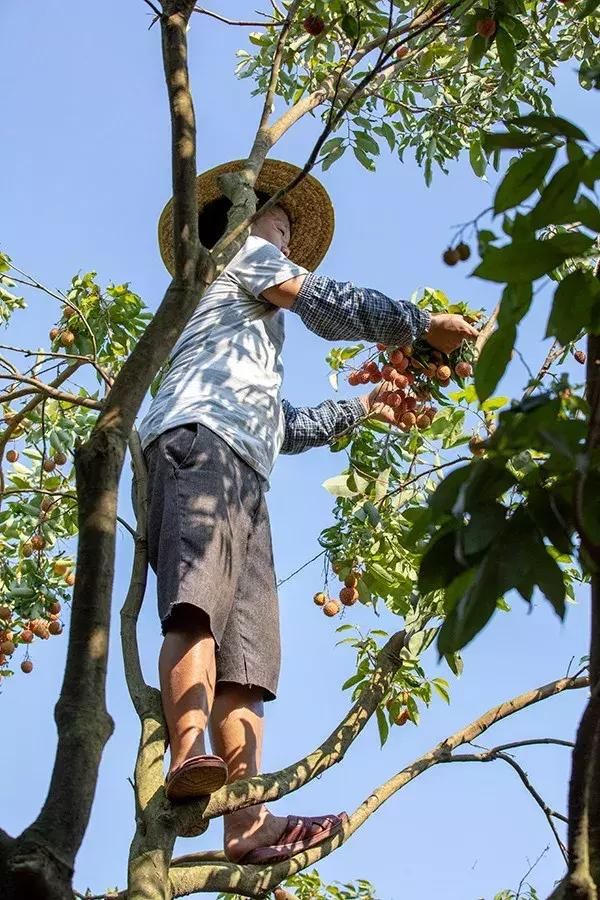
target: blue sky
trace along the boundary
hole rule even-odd
[[[0,54],[3,84],[2,197],[0,245],[20,267],[52,286],[64,287],[75,271],[95,269],[102,282],[128,280],[154,310],[168,282],[155,245],[157,216],[170,195],[169,126],[157,28],[148,32],[148,9],[141,0],[84,4],[75,0],[32,0],[27,4],[6,0],[1,11]],[[547,845],[551,846],[531,877],[543,896],[561,872],[561,859],[541,814],[508,768],[497,764],[440,767],[422,776],[385,805],[345,847],[319,865],[328,879],[370,878],[382,899],[490,900],[500,888],[514,887]],[[436,174],[431,190],[425,188],[420,170],[409,160],[402,164],[384,152],[377,174],[369,174],[346,156],[322,178],[335,202],[337,221],[335,239],[321,272],[405,297],[424,284],[440,287],[452,297],[491,309],[498,296],[495,287],[468,278],[469,267],[446,268],[439,259],[454,225],[470,219],[490,203],[491,186],[475,178],[465,161],[453,166],[449,178]],[[587,599],[583,591],[580,604],[570,608],[563,625],[542,601],[530,613],[517,597],[511,615],[500,615],[466,652],[464,678],[451,682],[451,706],[436,700],[418,728],[409,725],[395,732],[381,752],[374,723],[358,739],[342,763],[297,794],[275,803],[278,813],[320,813],[354,808],[370,791],[433,744],[500,701],[563,674],[571,659],[586,653]],[[279,700],[268,706],[265,771],[285,766],[321,742],[346,711],[349,698],[338,689],[352,669],[351,651],[335,647],[335,626],[312,605],[312,594],[322,586],[318,562],[281,588],[283,662]],[[125,689],[118,644],[117,613],[127,586],[131,549],[129,536],[120,530],[107,701],[117,727],[104,755],[92,820],[77,864],[76,887],[98,891],[124,883],[127,852],[133,825],[133,795],[129,783],[138,737],[138,724]],[[60,684],[66,641],[55,639],[33,649],[35,673],[15,678],[2,692],[3,752],[2,827],[15,834],[35,816],[46,791],[56,741],[52,712]],[[202,17],[194,20],[191,35],[191,69],[198,121],[198,165],[201,170],[248,151],[261,100],[249,97],[250,83],[233,78],[234,50],[243,44],[243,33]],[[331,498],[320,485],[339,470],[340,457],[320,450],[278,462],[269,498],[278,575],[282,578],[318,552],[317,535],[330,522]],[[331,395],[324,358],[329,347],[290,315],[287,325],[285,395],[296,404],[313,404]],[[522,737],[572,737],[585,698],[581,693],[554,699],[497,727],[486,739],[488,745]],[[537,787],[553,808],[565,811],[569,753],[563,749],[534,748],[519,754]],[[10,325],[13,343],[43,344],[56,311],[41,294]],[[595,97],[582,92],[567,64],[555,92],[557,110],[592,131]],[[147,679],[155,684],[159,633],[151,581],[140,623],[140,640]],[[543,359],[544,299],[539,297],[520,334],[520,348],[533,369]],[[285,139],[274,155],[299,163],[305,160],[316,125],[309,119]],[[214,823],[203,838],[178,842],[185,851],[220,846],[220,823]],[[361,608],[346,617],[365,627],[396,627],[390,615],[375,623],[373,613]],[[503,384],[504,392],[518,396],[527,375],[517,360]],[[227,4],[228,14],[247,15],[252,4]],[[430,674],[447,676],[431,653],[428,662]],[[129,518],[127,469],[121,507]]]

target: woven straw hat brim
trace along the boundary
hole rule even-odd
[[[320,182],[308,174],[280,203],[291,219],[290,259],[310,271],[315,270],[324,257],[331,243],[335,223],[333,206],[327,192]],[[271,195],[291,181],[301,171],[297,166],[283,161],[267,159],[264,163],[255,189]],[[222,195],[217,179],[221,174],[238,170],[245,164],[245,160],[236,160],[218,166],[199,175],[196,184],[199,210]],[[159,247],[162,259],[169,272],[174,274],[173,229],[173,203],[172,198],[165,207],[160,217],[158,228]]]

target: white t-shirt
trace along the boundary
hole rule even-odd
[[[268,478],[283,441],[284,425],[280,394],[283,372],[280,356],[284,338],[284,312],[259,297],[262,291],[307,272],[304,268],[293,263],[272,244],[252,234],[231,262],[204,294],[171,353],[170,364],[147,414],[139,427],[142,446],[146,447],[162,433],[179,425],[199,423],[211,429],[264,478]]]

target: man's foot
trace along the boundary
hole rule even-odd
[[[171,802],[185,802],[209,795],[224,785],[227,779],[227,766],[221,758],[210,755],[199,755],[189,757],[181,764],[171,770],[167,776],[165,789],[167,797]]]
[[[230,861],[246,864],[264,864],[288,859],[295,854],[316,846],[341,831],[347,818],[346,814],[317,817],[276,817],[267,812],[263,805],[258,813],[253,811],[249,814],[244,810],[227,817],[225,828],[225,853]]]

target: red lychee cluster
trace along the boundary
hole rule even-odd
[[[32,643],[35,637],[45,640],[52,635],[58,635],[62,633],[63,627],[60,621],[61,605],[57,602],[51,602],[48,607],[46,614],[47,618],[41,618],[20,622],[11,623],[12,609],[4,606],[0,607],[0,619],[3,626],[0,630],[0,667],[6,664],[21,644],[28,645]],[[29,651],[27,647],[27,654],[20,667],[25,674],[31,673],[33,669],[33,663],[29,657]]]
[[[433,349],[416,352],[411,345],[390,349],[381,344],[377,344],[381,366],[373,360],[366,361],[359,369],[352,371],[348,378],[348,383],[353,386],[371,383],[385,382],[393,387],[381,390],[380,402],[391,409],[394,420],[400,429],[406,431],[416,427],[422,430],[429,428],[437,412],[436,407],[431,404],[432,386],[447,387],[454,375],[462,380],[472,375],[472,364],[466,360],[456,360],[452,370],[450,358]]]
[[[339,593],[339,600],[332,598],[322,591],[315,594],[313,599],[315,604],[322,608],[324,614],[329,617],[334,617],[340,613],[342,606],[352,606],[358,601],[359,597],[358,585],[360,580],[361,574],[358,570],[352,569],[349,574],[342,579],[343,585]]]

